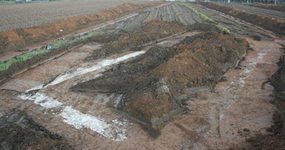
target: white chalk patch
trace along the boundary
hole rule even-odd
[[[59,115],[64,118],[64,122],[71,125],[77,129],[88,128],[96,132],[109,139],[116,141],[122,141],[127,139],[125,125],[126,127],[126,122],[122,122],[117,120],[118,119],[113,120],[111,124],[106,123],[104,120],[90,115],[81,113],[80,111],[76,110],[69,106],[63,107],[62,103],[49,97],[42,93],[28,94],[28,92],[35,90],[40,90],[46,87],[51,85],[55,85],[61,83],[74,77],[86,74],[94,71],[98,71],[96,77],[101,75],[99,73],[107,69],[108,66],[119,63],[119,62],[124,61],[130,58],[138,56],[145,53],[145,51],[139,51],[119,57],[115,59],[111,59],[103,60],[96,65],[89,68],[80,68],[75,71],[64,74],[56,78],[56,79],[46,86],[42,85],[33,88],[26,91],[27,94],[22,94],[20,97],[21,99],[34,101],[34,103],[38,104],[45,108],[53,108],[61,106],[63,109],[62,113]],[[121,98],[121,96],[118,96],[118,102]],[[119,104],[114,104],[117,105]]]
[[[113,65],[125,60],[129,59],[130,58],[138,56],[145,53],[145,51],[138,51],[140,52],[136,52],[114,59],[109,59],[103,60],[96,65],[89,68],[78,68],[75,72],[67,73],[58,77],[54,81],[47,85],[47,86],[54,85],[61,83],[74,77],[82,75],[95,71],[99,70],[104,71],[104,70],[100,70],[111,65]]]
[[[62,103],[55,100],[50,97],[46,96],[45,94],[37,93],[34,95],[26,94],[22,94],[20,97],[21,99],[26,100],[30,100],[34,101],[34,103],[41,105],[43,107],[48,108],[52,108],[57,107],[62,105]]]
[[[122,96],[124,95],[119,95],[114,101],[114,106],[113,104],[114,108],[118,108],[119,104],[122,99]]]
[[[69,107],[65,107],[63,111],[60,115],[61,116],[64,118],[64,122],[75,127],[77,129],[88,128],[104,136],[109,139],[116,141],[122,141],[126,139],[127,139],[126,133],[126,129],[123,128],[123,126],[125,123],[126,122],[121,122],[117,120],[113,120],[113,124],[108,124],[103,120],[90,115],[84,114],[68,106]]]
[[[126,139],[127,139],[125,126],[126,122],[122,122],[114,119],[112,124],[108,124],[102,119],[86,114],[81,113],[80,111],[76,110],[69,106],[66,106],[60,114],[64,119],[63,121],[68,124],[71,125],[77,129],[88,128],[111,140],[118,141],[122,141]],[[37,93],[34,95],[28,94],[24,94],[20,96],[21,99],[34,101],[35,104],[38,104],[45,108],[53,108],[57,107],[62,106],[62,103],[49,97],[44,94]]]
[[[264,56],[268,54],[266,53],[258,53],[258,59],[263,59]]]

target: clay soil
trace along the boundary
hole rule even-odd
[[[209,10],[199,4],[187,3],[230,30],[231,34],[220,33],[215,25],[207,23],[184,6],[178,3],[161,3],[138,5],[125,3],[109,12],[115,16],[114,12],[126,15],[125,10],[131,13],[141,10],[137,15],[117,22],[113,22],[101,29],[103,33],[54,50],[47,54],[16,65],[5,73],[1,73],[2,83],[0,87],[0,149],[132,149],[284,149],[284,62],[284,58],[280,58],[285,40],[267,31],[233,18],[230,19],[211,9]],[[101,21],[111,19],[107,17]]]

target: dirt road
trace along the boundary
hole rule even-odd
[[[204,24],[201,18],[193,13],[184,6],[177,3],[167,3],[154,8],[147,9],[127,19],[112,23],[100,29],[103,34],[86,39],[83,44],[71,47],[63,55],[52,58],[44,63],[40,63],[15,76],[0,87],[0,117],[5,118],[5,114],[14,107],[23,110],[36,122],[51,132],[60,135],[72,147],[76,149],[216,149],[245,148],[249,147],[248,139],[259,133],[267,135],[266,129],[273,125],[273,114],[277,108],[271,102],[274,89],[267,81],[278,69],[277,63],[281,54],[282,42],[285,43],[285,39],[277,37],[268,32],[244,23],[234,18],[229,18],[199,5],[188,4],[229,29],[233,35],[220,34],[214,25]],[[61,142],[61,138],[55,138]]]

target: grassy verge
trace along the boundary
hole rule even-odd
[[[33,57],[45,54],[54,49],[60,48],[61,46],[73,43],[74,42],[88,38],[98,34],[102,32],[99,30],[95,30],[86,34],[72,38],[62,39],[55,41],[51,44],[50,45],[50,49],[45,48],[33,50],[26,53],[24,53],[8,60],[6,61],[1,61],[0,64],[0,71],[4,71],[8,69],[8,68],[14,64],[19,62],[23,62],[29,59],[32,59]]]
[[[226,28],[217,23],[212,19],[202,13],[198,12],[195,8],[192,8],[192,7],[185,4],[182,4],[185,6],[195,13],[195,14],[199,16],[205,21],[215,25],[217,29],[221,32],[228,34],[231,32]]]

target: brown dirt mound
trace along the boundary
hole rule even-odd
[[[209,8],[214,9],[227,14],[235,17],[246,21],[253,24],[264,28],[265,29],[272,31],[276,34],[285,36],[285,24],[282,19],[279,19],[271,17],[261,15],[253,14],[247,12],[243,10],[240,10],[235,8],[224,6],[218,4],[212,3],[199,2],[199,4],[200,4]]]
[[[156,76],[157,78],[166,77],[170,78],[181,85],[184,89],[185,88],[197,85],[203,85],[209,81],[209,79],[213,80],[218,81],[223,74],[225,70],[235,67],[236,63],[245,52],[247,48],[247,42],[244,40],[235,38],[229,35],[221,35],[217,33],[211,35],[205,35],[209,39],[201,38],[203,39],[198,38],[191,43],[183,44],[174,47],[179,53],[172,58],[166,63],[159,66],[159,67],[152,71],[152,74]]]
[[[249,6],[251,6],[263,8],[268,9],[280,11],[285,11],[285,7],[284,6],[276,5],[271,5],[259,3],[252,3],[254,4]]]
[[[53,134],[49,131],[35,122],[23,111],[17,110],[18,109],[13,109],[0,118],[0,149],[6,150],[13,149],[25,149],[42,150],[55,149],[68,150],[72,150],[73,148],[69,145],[67,143],[63,138],[56,134]]]
[[[74,17],[63,20],[59,20],[49,24],[37,26],[31,28],[25,29],[13,29],[0,33],[0,37],[1,41],[0,44],[1,49],[0,53],[4,53],[6,51],[15,49],[22,49],[22,47],[44,41],[48,39],[57,37],[74,31],[79,29],[99,23],[108,20],[119,17],[119,16],[152,6],[158,5],[163,2],[151,2],[144,4],[140,5],[136,5],[128,3],[124,3],[121,5],[113,9],[100,12],[97,12],[93,14],[81,16]],[[64,30],[61,34],[60,30]]]
[[[184,40],[175,46],[171,48],[157,46],[150,49],[141,57],[127,63],[123,63],[104,73],[104,76],[82,83],[77,84],[76,86],[72,87],[73,91],[93,91],[107,93],[113,93],[124,94],[118,108],[131,117],[133,117],[141,121],[152,124],[158,124],[184,112],[185,112],[184,104],[187,99],[184,94],[183,90],[184,88],[204,86],[211,86],[218,82],[225,70],[236,66],[237,62],[247,49],[249,44],[244,40],[235,38],[231,35],[221,35],[215,32],[200,34],[193,37],[189,37]],[[203,27],[204,26],[208,28],[209,25],[198,24],[197,26]],[[213,25],[212,29],[216,28]]]

